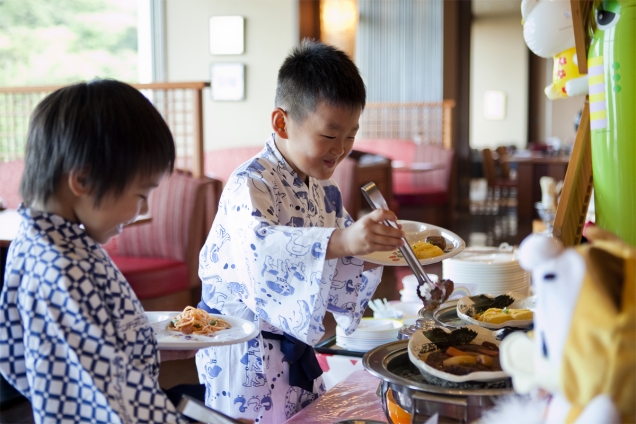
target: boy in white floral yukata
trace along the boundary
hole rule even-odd
[[[261,334],[248,343],[204,349],[197,352],[197,366],[201,382],[206,384],[206,404],[231,416],[250,419],[257,423],[282,423],[324,393],[321,371],[311,346],[319,342],[325,331],[322,322],[326,312],[331,312],[348,335],[355,330],[380,280],[382,269],[354,257],[376,251],[389,251],[401,245],[402,230],[382,225],[383,220],[397,220],[393,212],[377,210],[355,222],[343,208],[341,194],[331,177],[335,168],[351,151],[366,97],[364,84],[355,65],[344,53],[330,46],[305,40],[286,59],[279,71],[275,107],[271,116],[273,132],[261,153],[240,166],[231,176],[222,194],[219,210],[206,243],[201,252],[199,274],[203,281],[203,295],[200,307],[209,311],[254,321],[260,326]]]
[[[152,190],[173,167],[175,152],[172,136],[160,114],[138,90],[114,80],[100,80],[62,88],[46,97],[35,109],[30,121],[21,191],[24,202],[19,211],[23,219],[17,236],[10,245],[0,301],[0,373],[31,402],[36,423],[81,422],[118,423],[159,422],[163,423],[186,422],[158,385],[160,358],[155,337],[140,302],[123,276],[100,245],[121,231],[122,226],[148,211],[147,199]],[[169,352],[162,360],[193,356],[194,352]]]

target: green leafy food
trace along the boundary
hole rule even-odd
[[[484,295],[471,296],[470,298],[474,304],[469,307],[467,311],[467,316],[473,317],[478,314],[480,314],[491,308],[503,309],[515,302],[514,299],[506,294],[495,297],[494,299],[488,296]]]

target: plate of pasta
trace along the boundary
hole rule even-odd
[[[188,306],[182,311],[146,311],[146,316],[154,331],[160,350],[194,350],[214,346],[228,345],[245,342],[256,337],[259,331],[256,323],[234,317],[209,313],[204,310]]]
[[[441,227],[421,222],[404,220],[398,220],[405,232],[406,238],[419,260],[420,264],[425,265],[433,264],[452,257],[462,252],[465,248],[465,242],[457,235]],[[356,257],[369,262],[387,266],[409,266],[399,250],[399,248],[392,251],[376,252]]]

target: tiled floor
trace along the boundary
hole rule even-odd
[[[495,200],[476,196],[471,205],[470,212],[460,215],[449,228],[465,240],[468,246],[497,246],[501,243],[506,242],[512,245],[518,245],[524,237],[531,233],[531,225],[519,225],[516,219],[515,199],[504,198]],[[160,375],[160,385],[166,389],[184,383],[197,384],[196,368],[192,359],[185,361],[173,361],[162,364]],[[375,298],[399,299],[399,291],[401,287],[401,277],[409,273],[408,268],[394,268],[385,268],[382,282],[375,293]],[[24,399],[0,407],[0,423],[33,423],[29,401]],[[335,334],[335,322],[329,313],[325,318],[326,338]],[[427,272],[442,275],[441,263],[425,267]],[[368,309],[366,315],[372,316],[372,312]]]

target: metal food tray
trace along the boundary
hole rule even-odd
[[[382,380],[381,386],[382,402],[388,421],[392,422],[387,410],[386,399],[387,391],[391,389],[395,402],[403,409],[413,415],[412,424],[423,423],[434,414],[439,413],[439,423],[466,423],[471,422],[481,417],[483,411],[493,406],[496,397],[513,393],[511,380],[507,379],[490,382],[478,382],[456,383],[432,379],[425,379],[419,371],[411,362],[408,355],[408,339],[383,345],[369,351],[363,358],[363,366],[373,375]]]

